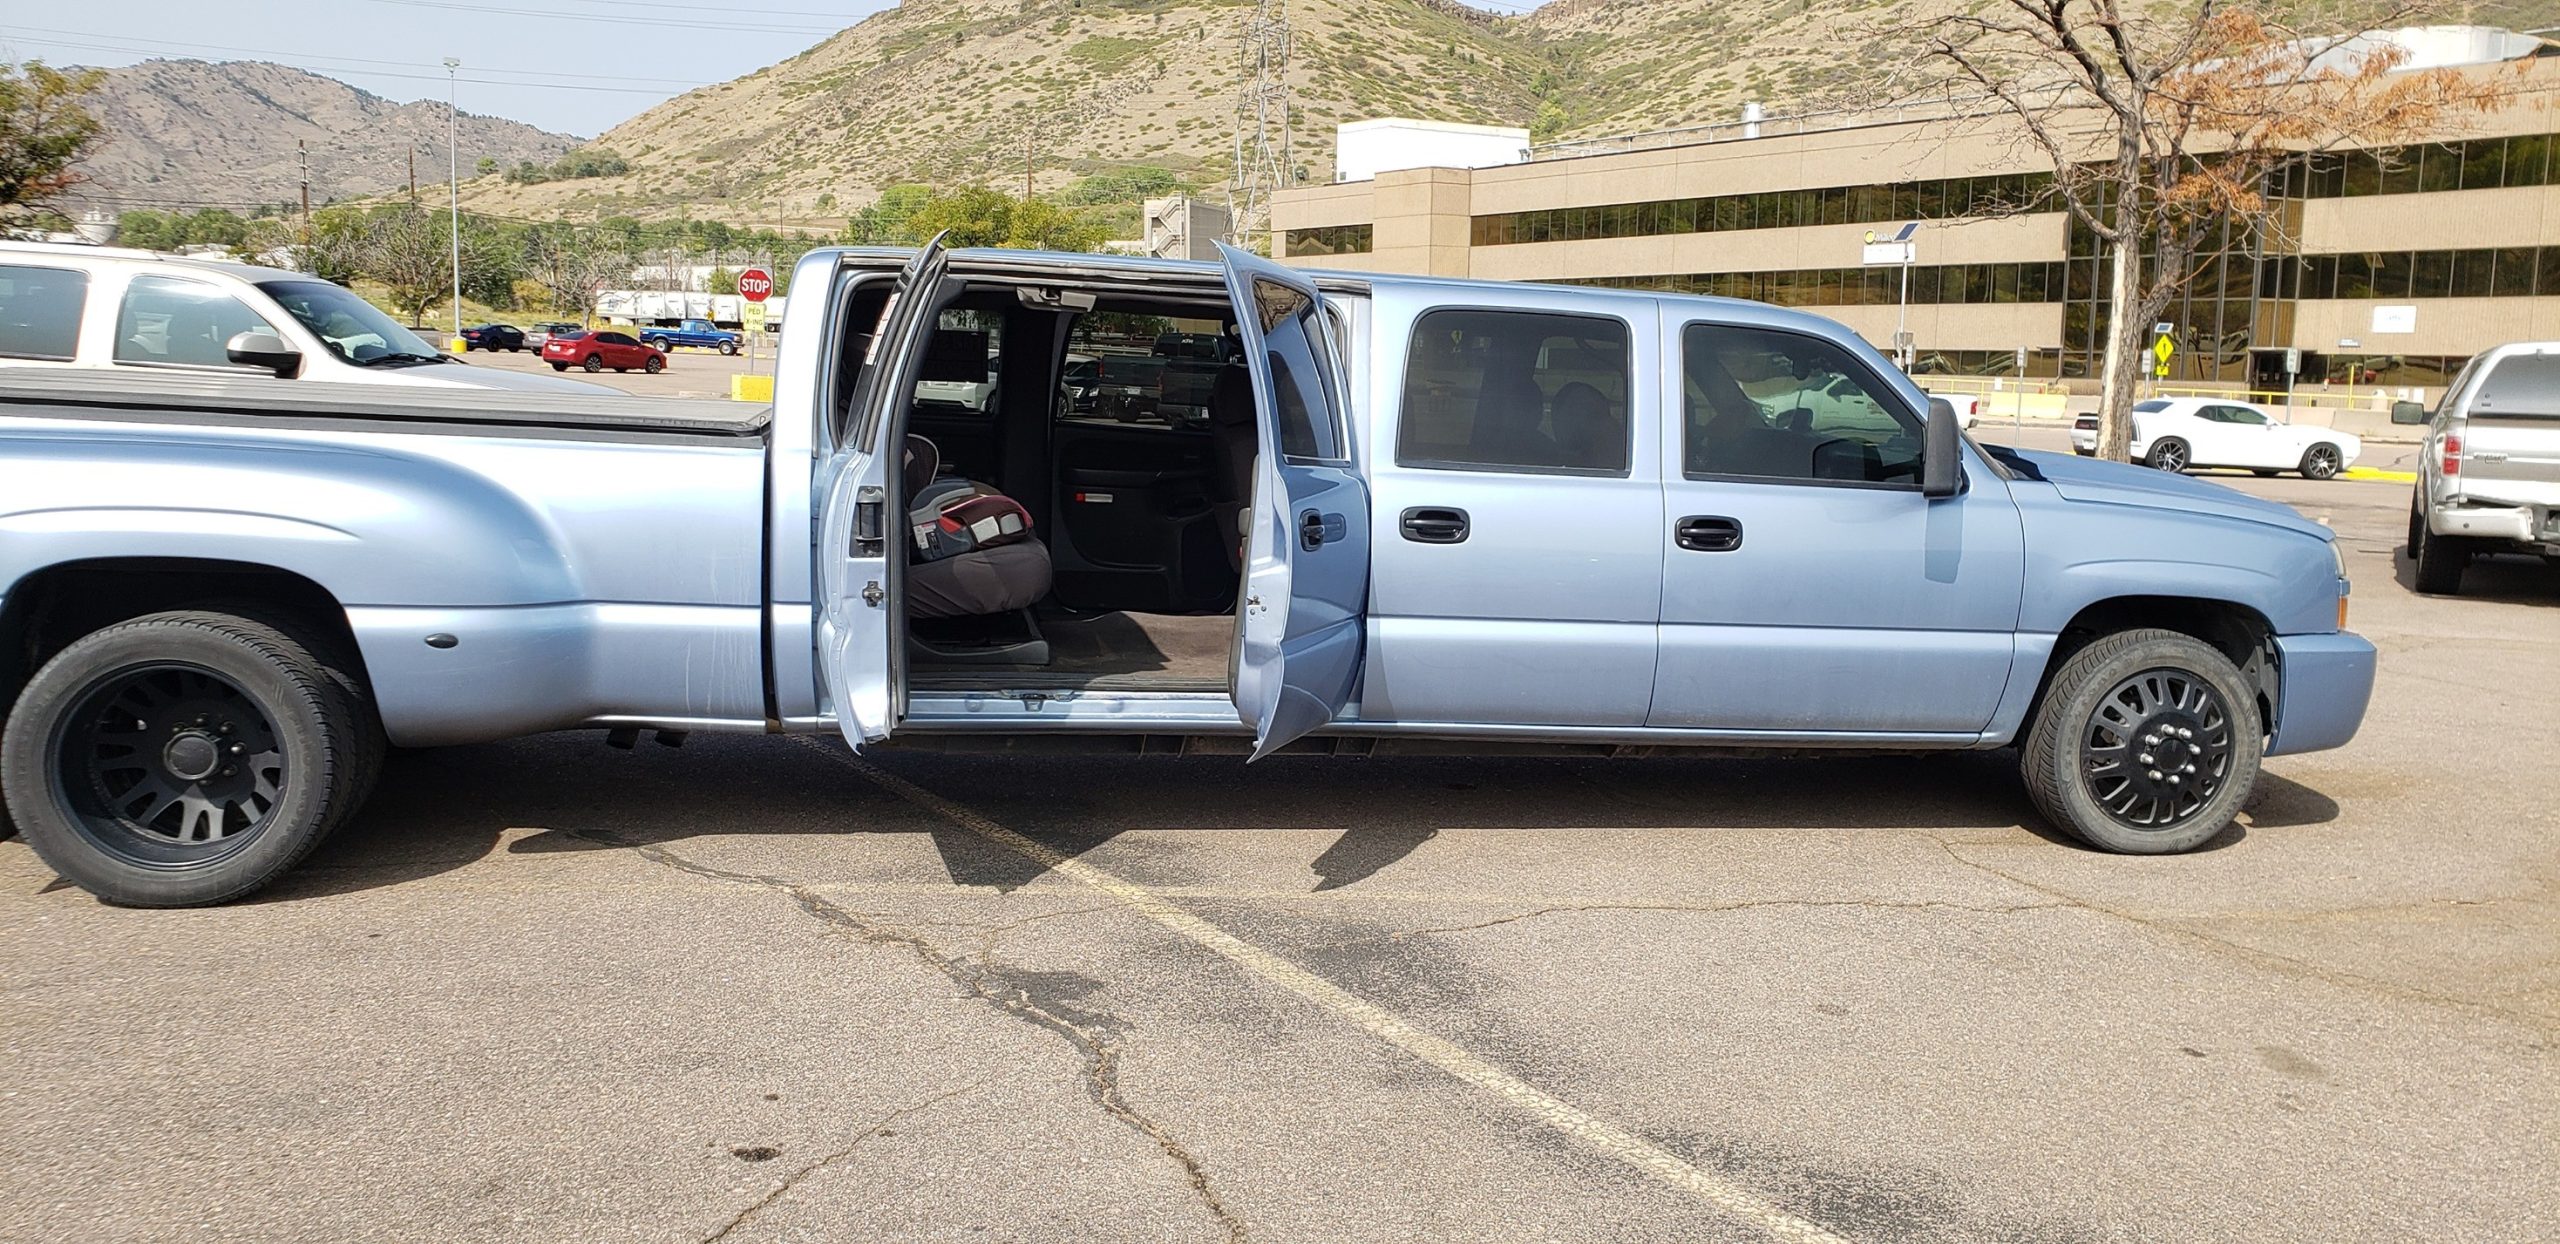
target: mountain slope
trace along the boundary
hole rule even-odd
[[[777,200],[791,216],[808,211],[822,194],[849,206],[898,181],[978,181],[1019,186],[1027,154],[1037,185],[1052,187],[1078,174],[1141,162],[1217,176],[1229,160],[1239,70],[1238,29],[1252,6],[1232,0],[907,0],[784,62],[732,82],[689,92],[616,127],[596,140],[632,160],[631,175],[527,187],[483,185],[477,201],[494,211],[653,210],[681,204]],[[1504,22],[1453,4],[1414,0],[1296,0],[1291,6],[1297,161],[1314,180],[1329,177],[1334,123],[1380,115],[1525,121],[1537,102],[1530,83],[1546,62],[1537,46],[1504,36]]]
[[[441,102],[397,103],[327,77],[272,63],[154,60],[108,71],[107,83],[92,105],[107,126],[108,140],[82,167],[94,179],[88,197],[106,206],[152,207],[281,203],[299,197],[296,140],[309,144],[313,201],[375,193],[407,185],[411,148],[416,148],[420,183],[444,181],[448,108]],[[578,140],[508,120],[465,113],[460,117],[460,148],[466,170],[484,155],[510,166],[525,158],[548,163]]]

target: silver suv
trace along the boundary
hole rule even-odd
[[[2427,425],[2411,512],[2408,542],[2419,592],[2455,595],[2470,557],[2478,553],[2525,552],[2560,561],[2560,341],[2500,345],[2475,357],[2452,382],[2432,416],[2418,402],[2397,403],[2392,412],[2393,423]]]

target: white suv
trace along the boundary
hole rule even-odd
[[[264,371],[286,378],[516,390],[604,392],[598,385],[470,366],[440,351],[352,292],[313,275],[238,263],[177,257],[141,250],[52,243],[0,242],[0,366],[112,369],[171,369],[196,372]]]

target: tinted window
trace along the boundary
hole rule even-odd
[[[2161,399],[2153,399],[2137,403],[2133,406],[2133,410],[2139,412],[2156,412],[2168,409],[2172,405],[2169,401]]]
[[[269,323],[236,299],[205,282],[141,275],[129,283],[119,313],[113,358],[120,363],[231,367],[224,347],[231,337],[245,331],[274,331]]]
[[[0,265],[0,357],[67,360],[74,357],[81,317],[85,304],[86,274],[76,271],[37,267]]]
[[[1251,303],[1263,332],[1265,353],[1277,410],[1280,447],[1286,457],[1338,460],[1344,456],[1335,419],[1334,374],[1320,344],[1324,336],[1312,323],[1321,305],[1296,288],[1264,277],[1251,279]]]
[[[1608,318],[1490,310],[1441,310],[1421,315],[1413,329],[1404,387],[1396,460],[1403,465],[1483,467],[1532,471],[1625,474],[1629,461],[1629,329],[1623,321]]]
[[[1684,473],[1690,477],[1729,476],[1844,482],[1917,484],[1922,446],[1919,420],[1870,368],[1836,343],[1792,333],[1726,325],[1692,324],[1683,331]]]
[[[637,345],[635,339],[618,332],[601,332],[593,335],[593,339],[600,343],[621,346]]]
[[[2516,355],[2499,361],[2482,381],[2472,401],[2472,415],[2489,417],[2527,417],[2560,418],[2560,355]]]

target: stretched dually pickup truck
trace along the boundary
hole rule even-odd
[[[1983,446],[1843,326],[1765,304],[1647,293],[1372,275],[1312,275],[1230,250],[1221,264],[976,251],[816,251],[798,265],[773,409],[527,395],[422,396],[279,382],[0,375],[0,786],[28,842],[63,876],[117,904],[223,901],[267,883],[356,810],[386,746],[425,747],[584,727],[626,746],[643,733],[838,731],[856,748],[984,742],[1247,752],[1537,745],[1587,750],[2016,748],[2032,802],[2056,824],[2110,851],[2191,849],[2233,820],[2267,755],[2340,746],[2360,724],[2375,650],[2344,628],[2348,584],[2326,528],[2219,486],[2123,465]],[[1062,398],[1062,367],[1131,327],[1235,337],[1202,421],[1098,418]],[[941,333],[993,349],[997,382],[982,410],[916,402]]]

